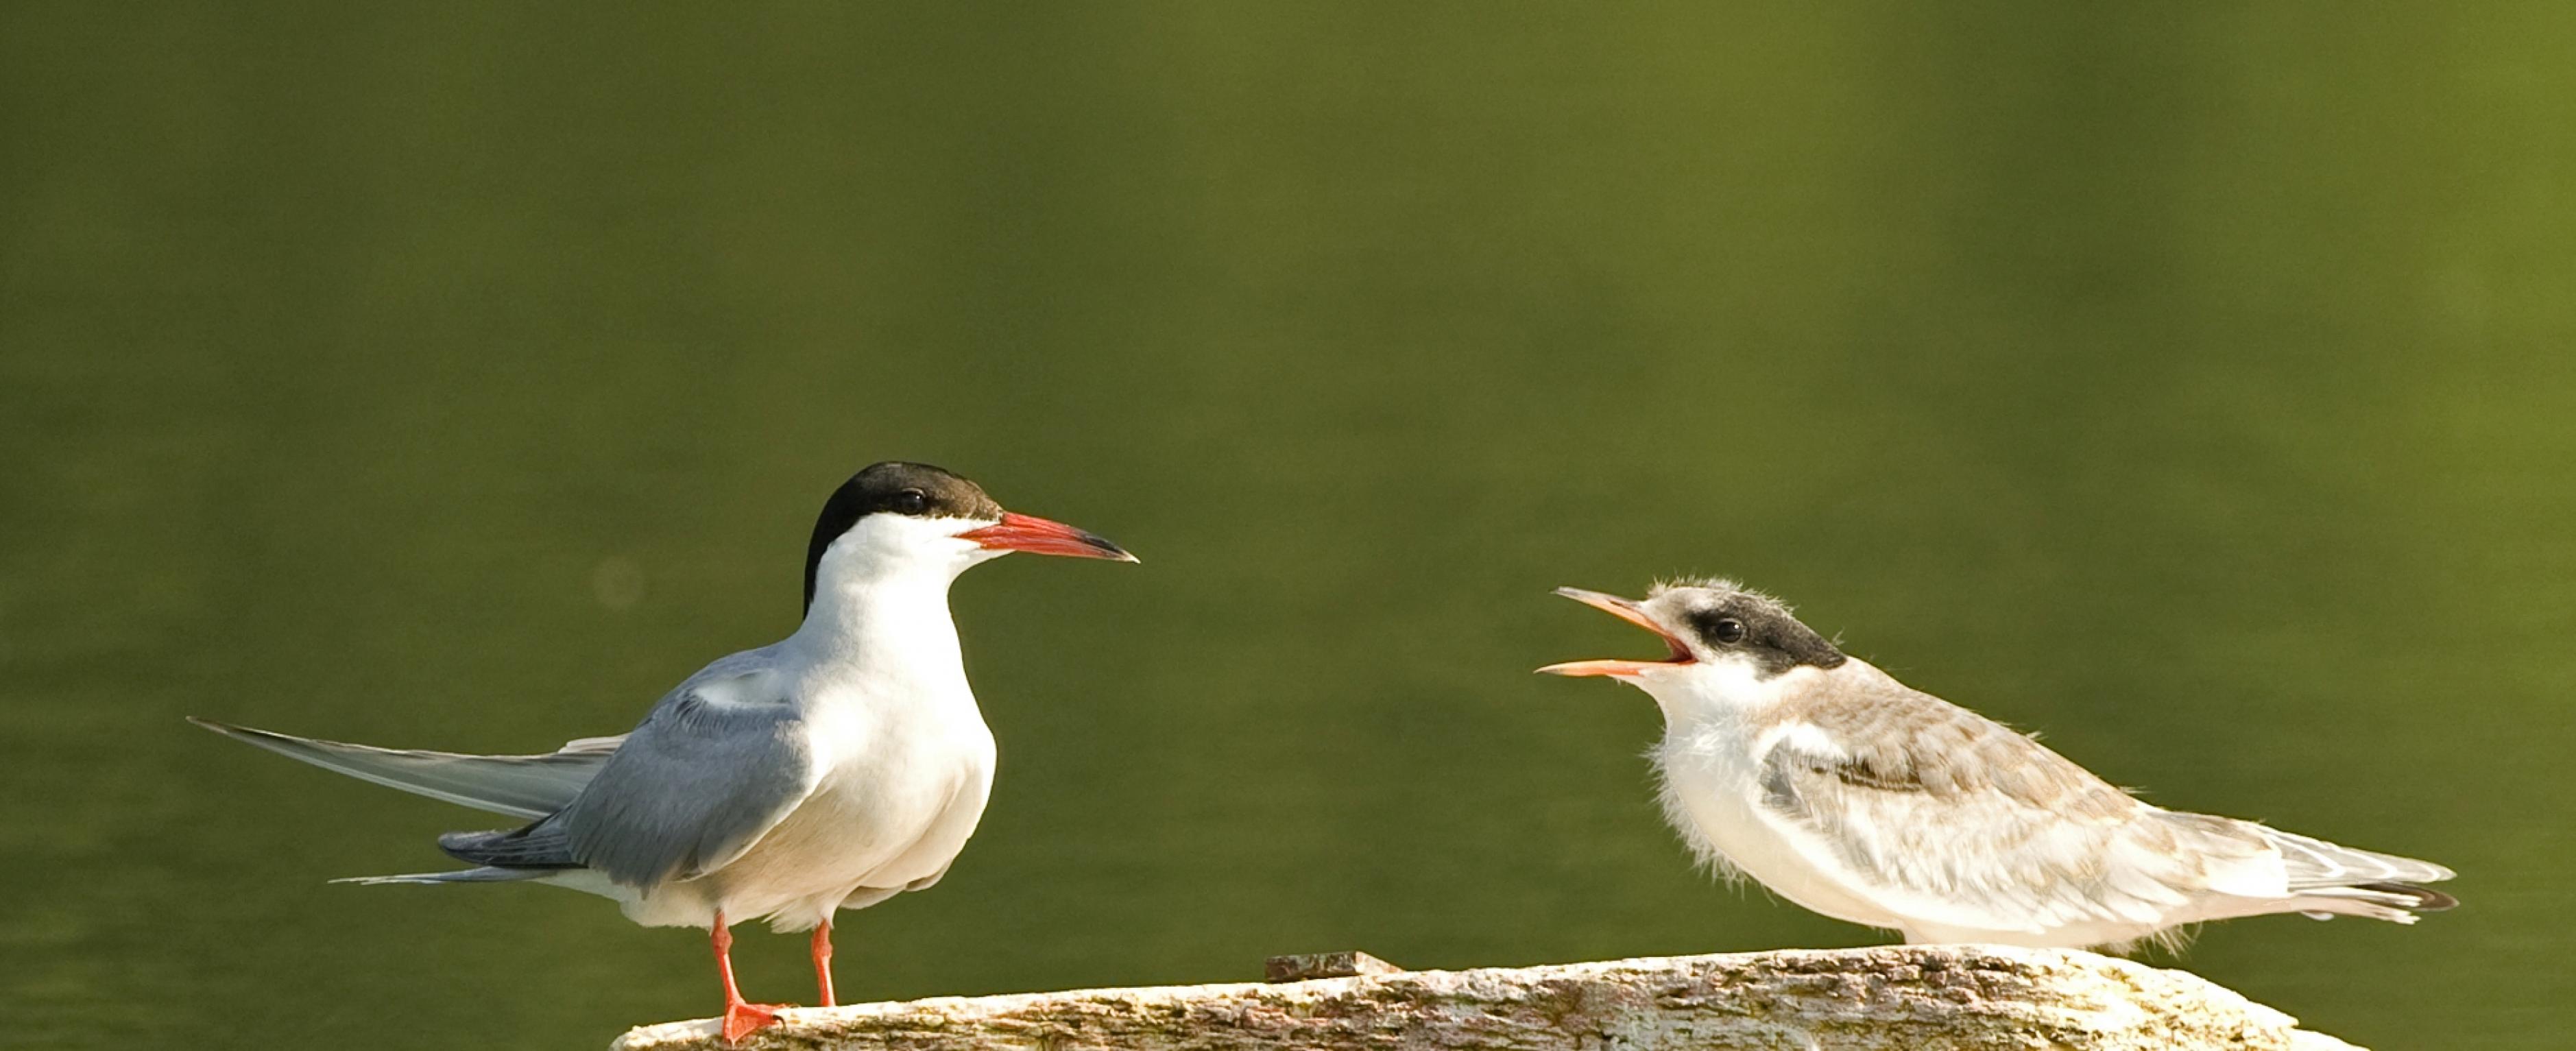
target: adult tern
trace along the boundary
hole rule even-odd
[[[640,925],[707,927],[726,998],[722,1032],[730,1043],[775,1020],[777,1006],[746,1002],[733,980],[730,923],[760,916],[781,932],[807,930],[821,1004],[834,1004],[830,967],[832,915],[936,884],[962,849],[984,811],[995,768],[995,745],[969,686],[946,596],[965,569],[1012,551],[1129,561],[1135,558],[1105,539],[1059,523],[1005,511],[974,483],[935,466],[887,461],[859,471],[833,493],[816,521],[805,560],[805,612],[800,628],[781,642],[719,659],[676,686],[625,736],[579,739],[547,755],[489,756],[373,748],[197,720],[200,726],[307,763],[406,791],[528,820],[514,829],[444,834],[439,847],[475,868],[354,879],[370,885],[534,881],[607,896]]]

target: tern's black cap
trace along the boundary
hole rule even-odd
[[[946,517],[992,521],[1001,519],[1004,510],[973,482],[937,466],[897,461],[875,463],[853,475],[834,492],[820,512],[809,545],[805,569],[804,602],[809,610],[816,590],[819,561],[831,544],[867,516],[882,513],[929,518]]]

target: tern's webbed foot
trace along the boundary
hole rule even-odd
[[[722,1036],[724,1043],[730,1045],[738,1043],[746,1037],[762,1028],[779,1023],[778,1011],[793,1005],[775,1004],[759,1004],[737,1001],[728,1004],[722,1018]]]

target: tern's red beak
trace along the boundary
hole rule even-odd
[[[1630,677],[1651,669],[1694,663],[1694,659],[1686,646],[1647,616],[1637,602],[1609,594],[1567,587],[1557,589],[1556,593],[1602,610],[1654,633],[1666,643],[1669,652],[1666,659],[1657,661],[1606,659],[1565,662],[1538,668],[1537,672],[1573,677],[1599,676]]]
[[[1134,562],[1139,559],[1105,538],[1071,526],[1038,517],[1006,512],[997,524],[957,534],[987,549]]]

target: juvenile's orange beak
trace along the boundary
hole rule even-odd
[[[1655,633],[1668,647],[1668,657],[1658,661],[1606,659],[1576,661],[1553,664],[1537,669],[1541,673],[1575,677],[1599,676],[1614,677],[1630,677],[1652,669],[1693,663],[1694,659],[1685,644],[1650,619],[1635,601],[1604,593],[1567,587],[1557,589],[1555,593],[1592,606]]]
[[[1038,517],[1006,512],[997,524],[960,533],[960,538],[972,541],[987,549],[1030,552],[1040,554],[1137,562],[1137,558],[1107,539],[1071,526]]]

